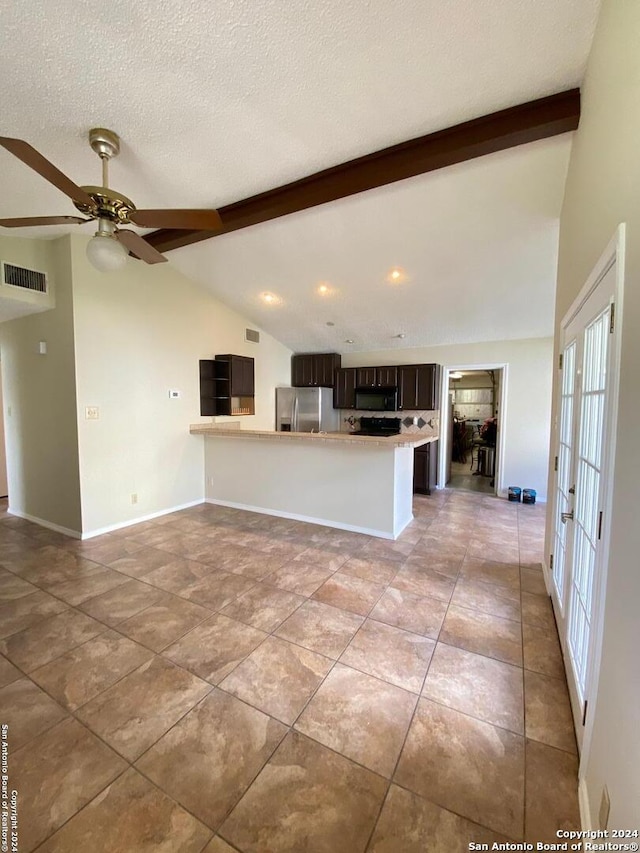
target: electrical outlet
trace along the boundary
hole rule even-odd
[[[610,800],[607,786],[605,785],[603,789],[599,813],[599,826],[601,830],[606,830],[608,827],[610,808]]]
[[[138,497],[137,493],[132,493],[131,496],[131,503],[134,505],[138,503]]]
[[[85,406],[85,419],[95,420],[99,419],[99,407],[95,406]]]
[[[171,389],[168,391],[168,395],[170,399],[180,399],[181,397],[181,393],[179,390],[175,389],[171,390]]]

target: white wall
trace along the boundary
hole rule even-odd
[[[4,420],[5,418],[5,410],[3,398],[2,382],[1,363],[0,365],[0,497],[6,496],[8,492],[7,462],[6,457]],[[0,360],[1,358],[1,350],[0,352]]]
[[[343,366],[364,366],[407,363],[435,363],[451,366],[470,366],[478,364],[507,364],[506,412],[501,413],[504,447],[502,464],[504,488],[513,485],[536,489],[540,501],[546,500],[549,451],[553,341],[550,337],[525,340],[454,345],[346,354],[342,359]]]
[[[211,420],[199,416],[198,360],[229,352],[255,358],[256,416],[232,417],[247,428],[274,429],[275,416],[275,385],[290,383],[290,350],[262,331],[260,345],[244,342],[244,329],[252,324],[168,265],[148,266],[131,258],[123,273],[103,274],[93,269],[85,258],[85,238],[71,237],[80,470],[84,532],[93,532],[204,498],[204,455],[202,438],[189,435],[189,424]],[[86,406],[99,406],[100,420],[85,419]],[[168,389],[180,390],[181,399],[169,400]],[[131,503],[131,494],[137,494],[137,505]]]
[[[15,513],[30,516],[78,533],[82,528],[77,445],[75,367],[73,339],[72,289],[69,238],[46,241],[0,237],[0,256],[25,266],[48,272],[55,301],[55,309],[0,324],[0,343],[4,401],[10,508]],[[38,341],[47,341],[47,355],[38,355]]]
[[[640,363],[640,114],[640,53],[637,46],[640,29],[640,4],[631,0],[604,0],[582,91],[582,115],[573,146],[561,220],[556,320],[558,324],[620,223],[626,222],[626,267],[619,408],[610,557],[606,594],[605,629],[599,682],[595,704],[590,698],[587,737],[592,730],[592,746],[582,765],[592,820],[597,820],[603,786],[608,785],[611,801],[609,828],[638,828],[640,815],[640,669],[637,652],[640,647],[640,573],[638,566],[640,531],[637,519],[640,495],[640,452],[636,428],[640,420],[640,394],[638,390],[638,367]]]

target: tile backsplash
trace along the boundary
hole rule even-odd
[[[408,434],[439,435],[440,421],[440,410],[388,412],[376,412],[345,409],[340,411],[340,431],[347,432],[353,432],[360,428],[360,420],[361,416],[370,417],[393,417],[401,419],[401,433]],[[414,424],[414,418],[418,418],[418,425]]]

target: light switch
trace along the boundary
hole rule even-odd
[[[38,353],[41,355],[46,355],[47,353],[47,342],[45,341],[41,341],[39,342]]]
[[[181,398],[181,393],[180,391],[176,389],[171,389],[173,390],[169,390],[168,394],[170,399],[177,399]]]
[[[95,420],[99,419],[99,407],[95,406],[87,406],[85,409],[85,419]]]

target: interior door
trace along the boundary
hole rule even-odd
[[[557,456],[558,460],[555,494],[552,596],[565,662],[578,743],[582,743],[586,706],[590,693],[594,647],[592,633],[592,623],[602,557],[600,543],[606,469],[603,451],[607,437],[607,419],[614,324],[615,264],[607,271],[585,301],[563,325]]]

